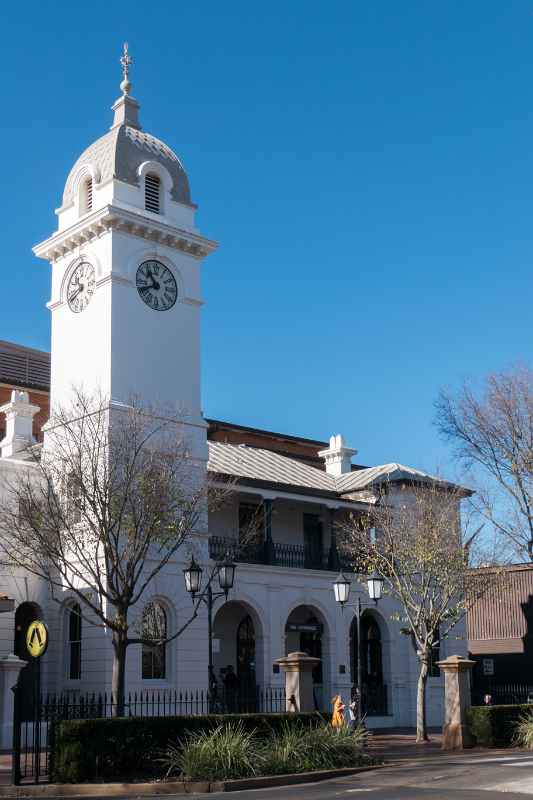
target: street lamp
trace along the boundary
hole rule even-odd
[[[216,573],[219,581],[220,591],[214,593],[210,580],[200,599],[207,605],[208,617],[208,690],[209,706],[211,707],[211,697],[214,674],[213,669],[213,638],[212,634],[213,614],[214,603],[223,596],[227,600],[229,591],[233,588],[236,566],[226,551],[223,561],[216,564]],[[193,601],[200,592],[203,571],[192,556],[189,567],[183,570],[186,590],[190,593]]]
[[[357,689],[358,693],[357,712],[357,721],[361,723],[362,687],[362,658],[361,635],[361,618],[363,609],[371,606],[362,604],[360,596],[357,597],[356,603],[348,604],[351,583],[341,571],[332,585],[336,602],[341,606],[342,611],[345,606],[356,608],[357,654]],[[376,606],[382,595],[383,585],[384,581],[378,573],[374,571],[367,579],[367,588],[369,597]]]

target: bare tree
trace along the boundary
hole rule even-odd
[[[386,592],[399,602],[400,611],[393,617],[406,626],[401,631],[412,637],[419,661],[416,738],[417,742],[427,741],[426,708],[426,684],[436,650],[442,640],[448,638],[473,604],[486,590],[494,575],[471,570],[477,531],[466,540],[462,540],[459,508],[465,489],[435,481],[427,484],[409,485],[396,489],[387,486],[382,490],[371,518],[354,518],[340,531],[340,549],[352,562],[357,573],[365,575],[375,571],[383,578]]]
[[[477,494],[478,508],[520,555],[533,561],[533,372],[524,366],[505,373],[495,373],[488,376],[482,391],[478,393],[467,382],[456,395],[442,390],[437,401],[437,425],[442,435],[454,446],[456,456],[466,467],[478,472],[488,480],[488,485]]]
[[[207,509],[223,502],[232,488],[218,480],[218,490],[209,489],[201,466],[192,458],[179,421],[136,403],[110,411],[108,400],[90,398],[76,390],[72,407],[58,410],[48,427],[46,449],[29,451],[28,469],[23,469],[5,485],[0,508],[0,538],[3,563],[23,569],[48,582],[53,599],[62,602],[66,592],[77,599],[87,620],[111,630],[113,651],[112,691],[116,715],[123,713],[126,651],[132,644],[162,645],[182,634],[198,614],[203,595],[197,595],[189,616],[176,631],[166,632],[163,640],[158,633],[132,625],[135,608],[154,579],[190,540],[193,531],[207,531]],[[209,572],[204,591],[217,572],[216,564]]]

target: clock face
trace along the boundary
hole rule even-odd
[[[75,313],[80,313],[86,308],[93,296],[95,289],[95,273],[94,268],[89,262],[81,262],[75,269],[72,274],[68,283],[67,292],[67,298],[70,309]]]
[[[177,298],[177,286],[176,281],[171,271],[163,264],[156,260],[149,260],[144,262],[138,267],[136,277],[136,285],[141,299],[151,308],[158,311],[166,311],[173,307]]]

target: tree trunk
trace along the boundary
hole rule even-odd
[[[112,716],[124,716],[125,688],[125,672],[127,645],[127,635],[121,631],[113,631],[113,657],[112,680]]]
[[[426,687],[429,668],[430,651],[426,647],[420,654],[420,670],[417,689],[417,704],[416,727],[416,743],[428,741],[426,718]]]

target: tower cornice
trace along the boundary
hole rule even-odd
[[[81,246],[114,230],[118,230],[136,237],[162,244],[185,253],[198,260],[202,259],[217,248],[217,243],[198,234],[166,224],[158,220],[148,219],[144,216],[114,205],[108,205],[87,215],[65,230],[56,233],[32,249],[35,255],[52,263],[72,252]]]

